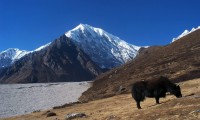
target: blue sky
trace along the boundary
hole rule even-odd
[[[101,28],[111,33],[132,44],[141,46],[164,45],[170,43],[173,37],[176,37],[186,29],[193,29],[191,28],[200,26],[200,0],[0,0],[0,51],[5,50],[8,48],[17,48],[27,50],[33,50],[45,44],[54,40],[69,30],[75,27],[81,23]]]

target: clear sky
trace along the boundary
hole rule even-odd
[[[113,34],[130,43],[141,46],[161,45],[165,45],[171,42],[172,38],[176,37],[186,29],[193,29],[191,28],[200,26],[200,0],[0,0],[0,51],[5,50],[8,48],[17,48],[27,50],[33,50],[45,44],[54,40],[69,30],[75,27],[81,23],[101,28],[108,32]]]

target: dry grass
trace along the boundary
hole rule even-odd
[[[165,98],[161,99],[161,104],[157,105],[155,104],[155,100],[150,98],[147,98],[141,105],[143,109],[139,110],[136,108],[135,101],[132,99],[131,94],[125,94],[119,95],[112,97],[81,104],[76,104],[72,106],[67,107],[58,109],[53,109],[49,111],[55,112],[58,116],[48,117],[47,119],[45,112],[47,111],[43,111],[25,115],[8,118],[4,119],[5,120],[63,120],[65,119],[65,115],[69,113],[74,113],[79,112],[84,113],[88,116],[85,118],[80,118],[78,119],[85,120],[195,120],[200,119],[200,79],[195,79],[193,80],[187,81],[182,83],[181,85],[183,97],[178,99],[173,96],[168,96]]]

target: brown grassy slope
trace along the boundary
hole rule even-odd
[[[160,75],[166,76],[173,80],[177,82],[200,77],[200,30],[198,30],[178,40],[173,43],[166,46],[159,46],[151,47],[142,51],[137,57],[137,58],[124,65],[114,69],[108,72],[103,74],[95,79],[93,86],[88,91],[84,92],[80,99],[81,101],[85,101],[99,99],[111,96],[118,94],[118,89],[119,91],[120,86],[126,88],[127,92],[130,92],[130,87],[132,83],[138,80],[145,79],[151,79],[157,76],[162,76]]]
[[[155,100],[151,98],[147,98],[141,105],[143,109],[139,110],[136,107],[135,101],[132,99],[131,94],[125,94],[119,95],[112,97],[99,100],[92,101],[87,103],[80,104],[76,104],[72,106],[59,109],[54,109],[49,111],[55,112],[58,116],[50,117],[46,117],[46,111],[43,111],[30,114],[4,119],[5,120],[64,120],[66,115],[70,113],[74,113],[79,112],[84,113],[88,116],[85,118],[80,118],[77,120],[195,120],[200,119],[200,79],[196,79],[194,80],[186,81],[181,84],[182,91],[183,97],[181,98],[177,98],[173,96],[170,95],[165,98],[161,99],[161,104],[157,105],[155,104]]]

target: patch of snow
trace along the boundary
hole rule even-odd
[[[15,60],[17,60],[26,55],[30,53],[29,51],[23,50],[19,50],[19,48],[16,52],[16,53],[13,57],[12,59]]]

